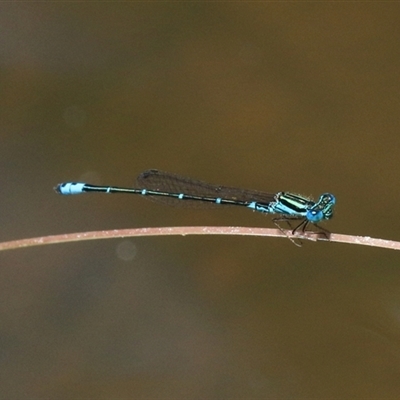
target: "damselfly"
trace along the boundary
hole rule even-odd
[[[336,201],[334,195],[327,193],[322,194],[317,201],[295,194],[287,192],[280,192],[273,194],[250,190],[215,185],[170,173],[151,169],[141,173],[137,179],[137,188],[128,188],[109,186],[100,186],[83,183],[69,182],[60,184],[54,189],[59,193],[65,195],[74,195],[89,192],[122,193],[137,194],[148,197],[156,201],[169,204],[193,205],[198,204],[202,206],[211,205],[221,205],[242,206],[254,211],[264,213],[281,215],[272,220],[282,232],[283,230],[277,222],[286,221],[292,230],[292,234],[305,232],[308,225],[313,225],[319,229],[316,234],[322,233],[328,240],[330,232],[316,224],[319,222],[331,219]],[[291,224],[292,221],[301,221],[293,228]]]

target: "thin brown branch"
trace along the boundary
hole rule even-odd
[[[283,232],[278,229],[238,227],[223,227],[193,226],[185,227],[166,227],[144,228],[115,230],[97,231],[57,235],[17,240],[0,243],[0,251],[43,245],[55,244],[79,241],[105,239],[129,237],[158,236],[162,236],[179,235],[183,236],[190,235],[227,235],[260,236],[279,237],[297,239],[302,239],[316,241],[328,241],[325,237],[318,236],[312,233],[298,234],[292,235],[290,231]],[[365,245],[396,250],[400,250],[400,242],[388,240],[367,237],[337,234],[331,234],[329,241],[331,242]]]

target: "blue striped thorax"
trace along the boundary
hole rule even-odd
[[[334,196],[329,193],[322,194],[316,203],[305,197],[286,192],[281,192],[276,195],[276,202],[268,204],[268,209],[263,212],[282,214],[297,217],[304,217],[311,222],[318,222],[324,219],[330,219],[333,215],[333,208],[336,201]]]

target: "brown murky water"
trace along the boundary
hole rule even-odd
[[[152,226],[197,225],[273,226],[270,218],[241,209],[193,210],[164,207],[136,197],[95,195],[62,198],[51,189],[59,182],[70,180],[129,186],[143,169],[157,168],[220,184],[270,191],[286,190],[316,197],[327,191],[337,195],[336,216],[323,226],[335,232],[400,240],[399,135],[400,52],[399,3],[5,3],[0,6],[0,86],[1,182],[0,211],[2,240],[79,231]],[[327,243],[306,243],[300,249],[284,239],[199,236],[131,239],[76,243],[0,253],[0,398],[11,399],[79,399],[400,399],[400,254],[393,251]]]

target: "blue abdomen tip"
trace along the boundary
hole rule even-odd
[[[65,195],[70,195],[83,193],[83,187],[86,185],[83,183],[67,182],[69,183],[62,183],[57,186],[55,190],[59,193]]]

